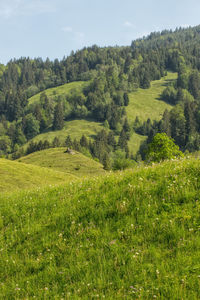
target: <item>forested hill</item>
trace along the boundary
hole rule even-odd
[[[65,121],[76,119],[90,119],[104,123],[105,127],[110,129],[114,136],[120,136],[118,147],[126,152],[128,158],[131,152],[127,145],[131,132],[135,131],[141,135],[148,135],[148,143],[156,132],[164,132],[173,137],[182,150],[194,151],[199,149],[200,145],[199,133],[200,129],[199,110],[200,88],[200,26],[197,27],[152,33],[146,37],[132,42],[131,46],[121,47],[109,47],[101,48],[95,45],[72,53],[69,57],[54,61],[38,59],[23,58],[11,60],[6,66],[0,65],[0,155],[6,155],[18,152],[21,146],[38,134],[48,131],[62,129]],[[125,107],[129,105],[129,94],[138,88],[149,89],[152,80],[157,80],[166,75],[169,70],[178,73],[178,79],[164,90],[161,99],[175,106],[170,112],[166,111],[163,116],[162,120],[155,122],[148,120],[142,125],[137,119],[134,126],[128,123]],[[55,92],[54,97],[48,98],[45,92],[46,89],[63,85],[71,82],[79,82],[79,89],[74,88],[70,93],[60,95]],[[114,144],[106,148],[107,145],[99,146],[104,153],[103,157],[98,157],[98,151],[91,147],[90,152],[102,161],[106,159],[106,153],[117,150]],[[29,106],[29,98],[41,92],[40,101]],[[140,152],[144,157],[144,144]],[[88,84],[81,84],[84,80]]]

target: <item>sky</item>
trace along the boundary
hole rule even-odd
[[[130,45],[134,39],[147,35],[151,32],[180,27],[196,26],[200,24],[200,0],[138,0],[0,0],[0,62],[5,64],[10,60],[14,58],[29,57],[33,58],[38,57],[45,59],[48,57],[52,60],[56,58],[61,59],[72,52],[87,46],[91,46],[95,44],[101,46]]]

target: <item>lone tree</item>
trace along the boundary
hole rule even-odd
[[[54,113],[53,126],[53,130],[60,130],[64,127],[64,123],[63,108],[61,103],[59,102],[55,107]]]
[[[183,153],[179,150],[179,147],[175,144],[173,139],[167,136],[166,133],[157,133],[154,137],[152,141],[149,145],[146,154],[146,161],[157,162],[163,161],[163,160],[167,159],[171,159],[179,157],[183,157]]]

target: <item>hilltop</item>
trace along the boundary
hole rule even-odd
[[[47,185],[53,186],[75,180],[76,176],[66,171],[65,173],[38,166],[21,163],[4,159],[0,159],[0,189],[1,193],[6,192],[11,192],[16,190],[31,189],[38,189],[44,186],[49,186]]]
[[[199,226],[199,201],[200,175],[199,160],[190,158],[178,161],[168,161],[164,163],[94,178],[89,180],[79,181],[55,188],[46,188],[40,191],[17,193],[5,196],[0,196],[0,229],[1,233],[0,246],[0,274],[2,274],[0,288],[1,297],[5,299],[44,298],[63,298],[84,299],[88,298],[123,299],[198,299],[199,293],[199,249],[200,245]]]
[[[38,166],[50,168],[55,170],[72,174],[78,177],[83,177],[95,176],[105,174],[105,170],[103,170],[103,166],[99,163],[87,157],[82,154],[75,151],[71,154],[67,153],[65,148],[59,147],[61,148],[54,148],[36,152],[21,158],[17,161],[27,164],[38,165]]]

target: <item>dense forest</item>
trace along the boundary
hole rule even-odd
[[[92,142],[84,136],[79,140],[71,140],[71,136],[67,136],[65,145],[90,154],[104,164],[105,168],[110,169],[110,156],[122,150],[126,159],[136,159],[140,156],[145,160],[145,149],[156,133],[164,132],[169,136],[173,138],[182,151],[195,151],[200,149],[200,26],[185,29],[179,28],[174,31],[167,30],[150,34],[149,36],[133,41],[130,46],[122,47],[109,47],[101,48],[95,45],[91,47],[80,50],[61,60],[50,61],[47,57],[45,61],[39,58],[35,59],[25,58],[11,60],[6,66],[0,64],[0,155],[16,158],[24,154],[47,148],[59,146],[61,142],[56,138],[51,145],[47,140],[36,143],[30,142],[26,153],[24,153],[22,146],[40,133],[53,130],[62,130],[65,121],[76,119],[90,119],[104,123],[105,130],[98,133]],[[161,96],[162,100],[174,105],[171,111],[165,111],[160,122],[149,119],[142,123],[137,117],[134,124],[129,124],[125,108],[129,103],[129,93],[139,88],[148,89],[152,80],[157,80],[166,75],[169,70],[178,73],[178,78],[176,82],[166,88]],[[84,81],[89,83],[82,91],[74,91],[65,97],[56,94],[50,99],[44,91],[49,88],[58,86],[75,81]],[[147,136],[147,140],[142,144],[136,158],[131,153],[131,149],[128,148],[128,141],[132,131]],[[28,99],[37,93],[41,92],[39,102],[30,104]]]

